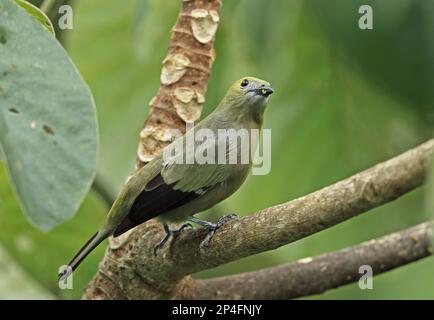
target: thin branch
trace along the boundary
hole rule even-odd
[[[44,0],[41,5],[40,8],[46,15],[50,15],[54,9],[54,8],[58,6],[59,0]]]
[[[162,236],[161,226],[153,220],[144,224],[122,237],[113,239],[100,268],[99,272],[85,294],[89,298],[105,298],[98,289],[98,285],[105,286],[100,273],[109,274],[118,286],[114,294],[114,298],[168,298],[189,296],[193,282],[187,275],[233,261],[247,256],[274,249],[330,227],[371,209],[391,201],[423,184],[428,167],[429,160],[434,148],[434,140],[432,139],[400,155],[341,181],[305,196],[270,208],[264,209],[254,214],[225,224],[215,235],[208,250],[204,252],[199,251],[199,245],[205,234],[204,230],[198,230],[181,234],[171,246],[167,246],[155,257],[152,253],[153,247]]]
[[[110,207],[113,203],[116,197],[116,195],[111,189],[109,185],[101,176],[97,174],[93,182],[92,186],[92,190],[97,193],[106,204],[106,205]]]
[[[291,263],[262,270],[206,280],[194,280],[189,295],[183,298],[194,299],[288,299],[322,293],[329,289],[335,288],[346,284],[358,281],[361,276],[359,270],[360,266],[366,265],[371,266],[374,276],[382,273],[432,255],[432,223],[427,222],[402,231],[394,233],[351,247],[331,253],[324,254],[311,258],[307,258]]]

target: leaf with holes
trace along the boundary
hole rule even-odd
[[[39,23],[12,0],[0,0],[0,145],[3,150],[11,179],[23,209],[33,224],[44,231],[72,217],[89,189],[96,169],[97,135],[95,109],[91,93],[66,53],[52,35]]]

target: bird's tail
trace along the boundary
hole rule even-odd
[[[87,256],[90,252],[98,246],[107,236],[100,232],[96,232],[86,243],[78,252],[68,264],[66,268],[61,272],[60,272],[58,276],[58,280],[62,281],[68,278],[72,273]]]

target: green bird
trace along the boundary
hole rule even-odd
[[[162,222],[166,233],[163,239],[155,246],[154,254],[172,237],[176,237],[182,230],[192,227],[189,223],[185,223],[179,229],[170,229],[168,223],[193,222],[208,229],[207,235],[201,244],[201,248],[206,248],[216,230],[235,215],[222,216],[216,224],[197,219],[194,215],[210,208],[233,194],[244,182],[252,166],[252,155],[257,148],[258,140],[251,135],[243,135],[249,138],[250,151],[246,160],[242,152],[246,153],[246,144],[240,139],[219,139],[219,133],[226,132],[258,131],[262,126],[264,111],[273,90],[268,82],[252,77],[245,77],[235,82],[214,111],[197,125],[166,147],[152,160],[134,174],[123,187],[113,204],[102,227],[79,251],[64,270],[59,275],[59,279],[64,280],[75,270],[85,257],[105,239],[110,236],[116,237],[129,230],[153,218],[157,218]],[[198,149],[206,152],[207,161],[199,161],[195,156]],[[218,138],[210,139],[209,134],[215,134]],[[198,134],[203,135],[199,140]]]

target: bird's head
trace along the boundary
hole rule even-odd
[[[242,118],[251,119],[261,125],[264,111],[270,96],[273,92],[271,85],[266,81],[252,77],[243,77],[235,82],[229,89],[222,102],[226,112],[235,113]]]

